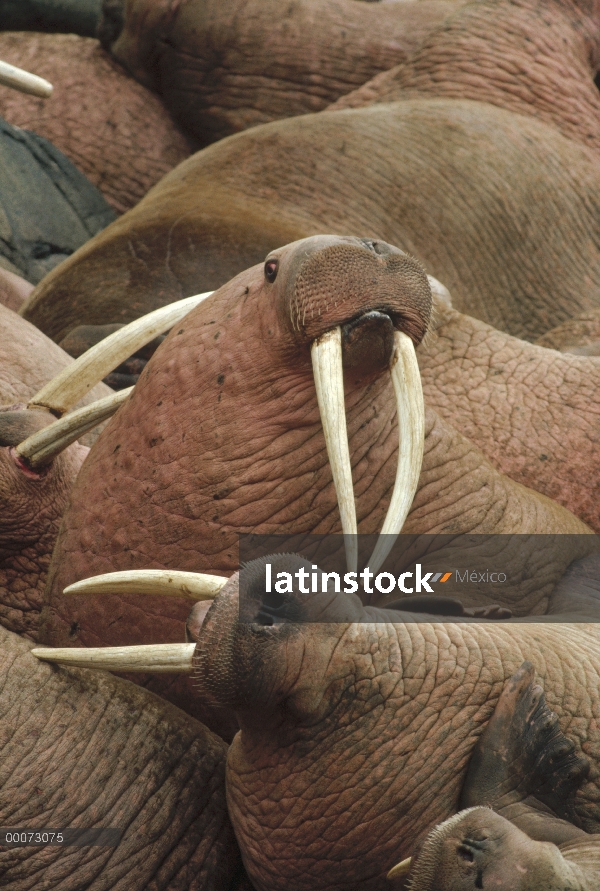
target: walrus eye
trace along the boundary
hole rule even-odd
[[[268,260],[265,264],[264,271],[265,277],[269,283],[273,283],[277,277],[278,267],[278,260]]]

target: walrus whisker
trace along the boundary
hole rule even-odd
[[[16,447],[15,451],[31,468],[37,470],[47,465],[61,452],[81,436],[112,416],[126,400],[134,388],[130,387],[119,392],[103,398],[66,415],[28,437]]]
[[[64,589],[63,594],[67,595],[78,594],[146,594],[186,598],[195,601],[213,600],[227,582],[227,578],[203,573],[150,569],[148,570],[134,570],[106,573],[78,581]]]
[[[341,328],[338,326],[319,337],[311,344],[311,357],[317,398],[333,480],[338,502],[345,545],[347,567],[349,571],[357,571],[358,555],[357,524],[346,420],[344,395]]]
[[[0,60],[0,84],[4,85],[19,91],[42,98],[49,98],[53,92],[53,88],[52,84],[43,78],[5,62]]]
[[[80,400],[94,386],[132,354],[178,322],[194,308],[214,292],[211,291],[189,297],[160,308],[132,322],[105,338],[89,349],[42,388],[29,402],[28,408],[42,407],[48,409],[60,417]]]
[[[187,674],[192,672],[192,664],[195,644],[158,644],[135,646],[89,648],[33,648],[30,653],[40,660],[71,667],[100,669],[117,672],[146,672],[166,674]]]
[[[390,370],[396,399],[399,440],[398,462],[393,492],[387,514],[374,550],[368,563],[370,570],[375,573],[381,568],[405,522],[417,489],[423,456],[425,432],[424,423],[424,404],[420,373],[413,342],[409,336],[400,331],[394,331],[395,349]]]

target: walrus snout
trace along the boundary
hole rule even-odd
[[[342,346],[343,366],[347,378],[356,386],[366,383],[367,379],[381,374],[390,367],[394,351],[394,325],[389,315],[376,310],[363,314],[358,318],[342,326]]]
[[[319,235],[307,238],[271,252],[265,259],[264,270],[265,288],[279,295],[282,322],[291,329],[295,340],[308,344],[335,327],[347,324],[372,310],[389,315],[396,329],[408,335],[416,346],[424,337],[430,318],[432,303],[431,288],[424,270],[419,262],[400,249],[383,241],[352,236]]]

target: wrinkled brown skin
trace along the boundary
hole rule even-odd
[[[384,876],[393,864],[413,854],[431,827],[455,813],[471,755],[505,684],[526,658],[533,664],[549,704],[559,717],[561,730],[591,762],[590,774],[572,802],[575,819],[588,832],[600,831],[600,733],[597,706],[600,631],[598,625],[403,623],[401,614],[364,607],[351,595],[330,595],[325,611],[313,595],[302,602],[313,624],[239,624],[238,581],[235,575],[217,597],[203,624],[195,655],[197,695],[235,709],[241,729],[228,751],[227,782],[229,811],[251,880],[259,891],[341,888],[379,891],[389,887]]]
[[[188,137],[182,134],[158,98],[135,81],[100,48],[96,40],[69,34],[0,33],[0,59],[45,77],[54,85],[51,99],[41,99],[25,95],[5,87],[0,87],[0,113],[10,124],[34,131],[52,142],[91,180],[117,212],[122,213],[135,205],[162,176],[195,150]]]
[[[411,891],[467,891],[491,887],[497,891],[594,891],[600,874],[600,835],[589,835],[568,821],[573,795],[586,777],[589,766],[587,759],[575,755],[573,743],[560,731],[557,718],[547,706],[542,688],[534,683],[534,673],[530,663],[525,662],[506,685],[490,720],[475,746],[461,795],[461,805],[467,808],[433,829],[426,838],[410,873]]]
[[[141,82],[158,93],[177,121],[204,145],[244,129],[274,120],[319,111],[346,93],[354,90],[377,74],[403,62],[438,24],[465,0],[426,0],[393,4],[365,3],[354,0],[300,0],[284,8],[275,0],[126,0],[124,4],[124,28],[115,40],[112,33],[102,41],[116,58]]]
[[[7,443],[16,445],[29,434],[55,419],[46,411],[25,411],[26,403],[41,387],[72,361],[60,348],[22,318],[5,307],[0,306],[0,625],[31,639],[36,639],[46,577],[60,522],[75,479],[89,448],[75,443],[57,456],[46,470],[38,474],[28,471],[17,459]],[[110,389],[101,384],[93,388],[84,403],[110,394]],[[8,408],[22,415],[22,422],[13,414],[9,419],[15,423],[9,428],[4,413]]]
[[[290,309],[294,309],[295,284],[300,273],[293,267],[287,279],[284,260],[274,285],[265,282],[262,264],[240,275],[188,315],[157,350],[140,379],[133,396],[103,432],[77,482],[54,555],[48,602],[42,620],[44,641],[53,645],[108,645],[178,641],[189,603],[155,597],[62,597],[62,589],[75,580],[113,570],[162,567],[227,574],[238,568],[238,533],[340,532],[339,514],[318,411],[307,337],[311,338],[382,303],[371,283],[364,294],[360,289],[364,269],[371,269],[373,254],[351,241],[332,236],[308,240],[309,248],[323,251],[318,266],[308,266],[316,290],[315,315],[298,341],[290,335]],[[419,487],[404,531],[440,533],[586,533],[590,529],[560,506],[499,474],[472,443],[429,410],[426,415],[425,453]],[[398,440],[395,405],[390,378],[380,371],[359,385],[346,378],[346,408],[359,533],[377,533],[382,526],[395,478]],[[550,592],[570,562],[579,555],[569,548],[547,555],[539,578],[528,587],[515,586],[509,606],[521,614],[546,612]],[[424,285],[417,275],[408,291],[400,275],[397,285],[404,326],[420,318],[414,339],[422,335],[423,318],[415,314],[415,296]],[[150,685],[189,709],[188,680],[171,682],[154,678]],[[274,252],[290,262],[307,248],[302,242]],[[339,243],[348,253],[341,268],[331,247]]]
[[[6,847],[0,849],[0,884],[9,891],[46,887],[59,891],[69,891],[75,886],[88,889],[143,891],[228,891],[239,886],[242,871],[238,849],[227,814],[224,784],[226,745],[206,728],[166,702],[108,673],[59,668],[39,661],[29,654],[30,644],[0,627],[0,823],[7,828],[118,828],[125,833],[117,847]]]
[[[165,177],[138,206],[105,229],[41,281],[23,308],[24,316],[58,341],[75,325],[125,322],[164,303],[217,287],[282,244],[320,232],[353,231],[393,243],[417,257],[451,291],[455,307],[515,336],[533,340],[565,320],[597,307],[600,301],[600,244],[597,207],[589,198],[599,190],[600,174],[597,152],[563,136],[547,124],[479,102],[426,98],[339,112],[325,112],[256,127],[197,153]]]
[[[17,312],[33,290],[34,286],[21,277],[7,269],[0,267],[0,304],[10,310]]]
[[[377,102],[386,102],[417,96],[483,101],[518,114],[530,115],[551,125],[567,137],[600,151],[600,95],[593,79],[600,68],[600,3],[596,0],[478,0],[459,9],[428,36],[407,62],[379,75],[359,89],[338,101],[335,108],[357,108]]]
[[[561,353],[517,339],[437,303],[434,326],[417,352],[426,402],[444,419],[455,426],[484,453],[501,472],[562,504],[596,530],[600,531],[599,487],[600,483],[600,359]]]
[[[538,345],[568,353],[586,356],[600,356],[600,310],[594,310],[567,321],[548,332],[536,341]]]

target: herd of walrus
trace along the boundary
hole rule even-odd
[[[600,254],[600,0],[44,0],[0,0],[0,889],[25,891],[600,891],[600,547]],[[366,538],[374,544],[368,567],[395,582],[397,541],[423,542],[418,571],[447,567],[467,539],[476,576],[494,555],[510,584],[466,587],[458,600],[424,588],[371,591],[358,551]],[[241,541],[269,535],[309,542],[330,534],[356,584],[350,591],[294,546],[244,559]],[[53,841],[73,829],[100,831],[85,843]]]

